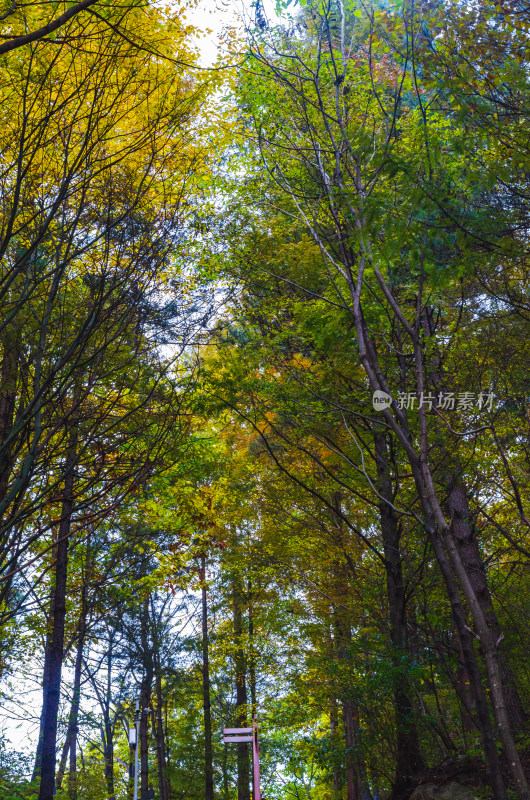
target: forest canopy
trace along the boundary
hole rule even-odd
[[[0,799],[22,800],[530,800],[529,634],[530,478],[529,422],[530,10],[525,1],[312,0],[249,4],[221,30],[218,58],[205,66],[197,43],[216,36],[190,3],[100,0],[43,3],[5,0],[0,7],[0,615]]]

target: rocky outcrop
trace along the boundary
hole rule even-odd
[[[442,785],[434,783],[426,783],[416,787],[410,796],[410,800],[479,800],[469,788],[451,780],[450,784]]]

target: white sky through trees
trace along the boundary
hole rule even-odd
[[[201,54],[201,66],[206,67],[212,66],[216,61],[219,55],[223,58],[228,55],[223,43],[223,32],[230,27],[243,32],[245,23],[253,22],[254,16],[255,0],[198,0],[197,5],[186,12],[188,21],[203,33],[196,37],[196,44]],[[262,0],[261,4],[264,8],[267,19],[271,21],[277,20],[274,0]]]

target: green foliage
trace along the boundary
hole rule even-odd
[[[524,758],[528,744],[527,720],[516,717],[530,695],[528,666],[528,387],[528,23],[516,4],[413,4],[406,1],[369,5],[277,2],[286,20],[248,32],[248,53],[237,68],[201,81],[188,65],[195,59],[179,9],[99,6],[98,16],[75,18],[61,34],[2,57],[0,82],[6,126],[0,142],[5,167],[0,222],[5,239],[4,317],[0,322],[0,522],[2,697],[10,705],[18,680],[41,683],[43,654],[53,626],[57,535],[64,509],[65,453],[73,429],[79,446],[69,547],[59,746],[69,740],[76,664],[79,684],[75,770],[69,776],[65,750],[60,799],[90,800],[130,797],[128,732],[141,694],[148,780],[164,800],[202,800],[205,795],[205,674],[209,681],[215,797],[234,800],[243,790],[236,749],[221,742],[222,728],[259,721],[264,796],[271,800],[351,800],[353,789],[365,798],[408,792],[441,764],[464,781],[470,757],[474,794],[491,797],[477,705],[482,685],[506,784],[513,786],[489,665],[498,657],[517,748]],[[38,785],[27,780],[33,766],[3,747],[0,751],[0,795],[7,800],[37,799]],[[451,561],[464,618],[460,628],[436,539],[459,548],[470,591]],[[441,406],[437,396],[491,395],[492,405]],[[386,386],[394,401],[385,414],[372,406],[373,387]],[[487,652],[473,599],[483,608],[496,646]],[[433,394],[428,410],[397,405],[399,396]],[[27,24],[33,28],[51,9],[28,5]],[[64,194],[61,181],[70,168],[75,188]],[[204,606],[207,614],[208,671],[205,663]],[[455,486],[465,495],[464,508],[455,506]],[[467,630],[473,659],[462,649]]]

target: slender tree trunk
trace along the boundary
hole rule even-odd
[[[451,529],[464,566],[487,623],[496,641],[502,640],[500,627],[489,590],[474,525],[472,523],[467,493],[462,483],[455,474],[447,477],[448,491],[448,507]],[[507,711],[513,730],[519,732],[525,727],[526,717],[518,692],[507,654],[504,649],[499,649],[499,663]]]
[[[465,613],[458,588],[438,535],[434,532],[430,537],[431,544],[442,573],[451,607],[453,618],[459,639],[464,665],[470,680],[470,689],[476,706],[476,721],[481,735],[487,773],[496,800],[506,800],[507,796],[501,771],[495,739],[489,713],[489,709],[475,652],[473,636],[467,624]]]
[[[164,725],[164,717],[163,713],[164,705],[162,687],[162,675],[161,652],[158,628],[156,621],[155,607],[151,597],[151,603],[153,618],[153,624],[152,628],[153,640],[154,684],[155,685],[156,707],[152,715],[152,723],[156,744],[159,796],[159,800],[168,800],[169,796],[169,787],[167,775],[166,731]]]
[[[170,775],[167,766],[171,761],[171,757],[170,742],[168,734],[168,701],[166,696],[165,703],[162,699],[161,708],[161,715],[160,719],[164,738],[165,763],[166,767],[165,772],[165,780],[168,800],[172,797],[172,793]]]
[[[359,787],[361,800],[373,800],[367,773],[366,763],[362,747],[361,733],[361,729],[358,706],[354,703],[352,707],[353,717],[353,730],[355,738],[355,745],[357,752],[357,757],[356,761],[359,778]]]
[[[227,744],[224,744],[223,749],[222,767],[223,785],[223,800],[230,800],[230,788],[229,784],[228,761],[228,748]]]
[[[342,690],[343,699],[342,704],[345,742],[347,754],[345,768],[346,774],[347,800],[372,800],[371,794],[367,778],[367,772],[363,752],[359,717],[356,703],[349,695],[348,687],[344,686]],[[333,613],[336,649],[338,660],[351,661],[350,645],[351,641],[351,630],[349,621],[345,617],[345,613],[335,607]],[[335,576],[340,578],[340,569]]]
[[[408,641],[405,586],[403,576],[400,548],[400,532],[397,519],[392,505],[393,495],[386,438],[385,433],[376,433],[375,438],[375,451],[380,497],[379,509],[385,561],[386,580],[392,650],[394,710],[396,733],[397,757],[393,793],[395,798],[412,788],[414,776],[425,767],[420,751],[407,664],[403,662],[409,654]]]
[[[202,598],[202,648],[203,706],[204,732],[204,759],[205,781],[205,800],[214,800],[214,794],[212,730],[210,690],[209,655],[208,622],[207,590],[206,585],[206,558],[201,556],[200,574]]]
[[[248,649],[249,653],[249,683],[251,703],[251,716],[253,720],[255,715],[257,715],[256,675],[256,665],[254,639],[254,628],[253,605],[252,583],[249,579],[247,588],[248,590],[248,633],[249,645]]]
[[[110,719],[105,719],[104,734],[104,769],[108,800],[115,800],[114,779],[114,727]]]
[[[467,491],[462,478],[462,470],[458,454],[449,454],[442,435],[439,450],[442,458],[446,465],[442,473],[442,480],[447,498],[446,511],[449,521],[450,531],[469,584],[490,634],[490,638],[499,644],[502,640],[502,633],[489,590],[476,532],[471,515]],[[524,729],[527,718],[521,702],[507,653],[496,644],[493,656],[497,664],[495,668],[500,674],[503,699],[501,705],[505,707],[510,729],[518,732]],[[442,359],[436,349],[432,356],[428,376],[429,380],[436,392],[446,393],[447,389]],[[433,308],[427,305],[422,314],[421,321],[424,333],[430,338],[434,337],[435,329]],[[496,687],[491,687],[494,700]],[[503,733],[501,722],[500,729],[502,739]],[[508,749],[512,746],[506,742]]]
[[[66,769],[67,760],[70,752],[71,740],[70,730],[68,730],[61,752],[61,756],[59,762],[59,766],[57,770],[56,782],[57,792],[61,790],[64,777]]]
[[[107,655],[107,682],[104,712],[103,746],[105,782],[106,782],[108,800],[115,800],[114,779],[114,725],[111,716],[112,678],[113,646],[113,635],[111,635]]]
[[[148,736],[148,721],[149,715],[146,709],[150,709],[153,677],[153,664],[152,651],[149,641],[149,598],[147,595],[141,607],[140,627],[144,675],[141,685],[140,698],[140,723],[139,727],[140,751],[140,786],[142,797],[146,794],[149,787]]]
[[[442,510],[429,461],[429,447],[431,443],[428,432],[425,406],[418,410],[419,434],[417,449],[413,446],[404,415],[393,406],[392,410],[384,410],[385,420],[405,450],[414,478],[416,488],[425,518],[425,524],[434,549],[436,545],[434,540],[441,537],[441,549],[447,553],[452,570],[465,599],[484,652],[489,689],[498,732],[515,782],[520,800],[530,800],[530,790],[514,740],[505,702],[496,641],[487,623]],[[362,279],[349,284],[361,363],[374,390],[387,386],[385,377],[381,369],[376,346],[363,314],[361,302]],[[414,350],[414,364],[416,372],[416,390],[421,393],[425,391],[424,358],[421,335],[417,327],[411,327],[405,322]],[[355,269],[364,270],[368,262],[368,256],[364,250]],[[384,285],[387,298],[391,298],[391,292],[380,275],[380,283]],[[501,791],[501,781],[496,780],[495,791]],[[360,217],[357,223],[364,228],[365,220]],[[491,768],[491,752],[485,755]],[[398,308],[396,316],[401,318],[401,312]],[[439,547],[435,552],[438,560]],[[452,605],[457,601],[453,595]]]
[[[2,344],[2,358],[0,368],[0,502],[6,497],[13,465],[13,448],[8,439],[13,427],[17,394],[17,383],[19,372],[20,337],[17,331],[7,329],[0,340]],[[8,600],[12,589],[13,575],[0,585],[0,606],[5,607],[9,605]],[[7,537],[2,537],[2,544],[1,549],[6,556],[9,548]],[[14,552],[14,559],[10,569],[14,569],[19,559]],[[33,779],[35,779],[38,769],[34,770]],[[0,659],[0,666],[4,660]]]
[[[2,336],[2,358],[0,368],[0,501],[5,497],[9,483],[9,479],[13,462],[11,446],[7,442],[9,435],[12,432],[17,393],[17,382],[19,370],[20,346],[20,334],[10,324]]]
[[[336,698],[332,697],[330,700],[330,709],[329,713],[330,723],[330,729],[332,741],[336,744],[338,739],[338,711]],[[333,770],[333,776],[332,780],[333,790],[333,796],[334,800],[340,800],[341,796],[341,778],[339,766],[334,759]]]
[[[68,793],[71,800],[76,800],[76,783],[77,749],[78,719],[80,703],[82,664],[85,635],[85,613],[81,614],[78,624],[78,637],[75,662],[72,700],[69,714],[68,727],[57,776],[57,791],[61,789],[65,771],[67,758],[69,753]]]
[[[373,800],[368,780],[365,760],[362,746],[360,722],[357,704],[349,698],[343,701],[343,718],[347,753],[346,766],[346,774],[347,796],[348,800]]]
[[[362,746],[359,718],[356,704],[352,698],[348,686],[341,686],[342,704],[345,740],[347,753],[346,765],[347,800],[372,800]],[[349,574],[343,559],[337,561],[330,580],[336,602],[332,607],[332,623],[335,636],[336,657],[341,661],[351,661],[351,623],[348,608],[350,591],[348,578]],[[337,512],[334,516],[337,533],[337,543],[343,550],[343,521],[340,514],[341,496],[340,492],[335,492],[332,499]]]
[[[41,750],[39,800],[52,800],[55,786],[56,747],[58,714],[64,644],[64,631],[66,608],[66,596],[68,553],[68,545],[73,509],[73,498],[76,433],[70,436],[69,451],[65,472],[62,508],[57,542],[54,553],[55,561],[54,585],[51,609],[51,630],[46,649],[44,673]]]
[[[429,440],[426,418],[426,411],[423,407],[418,413],[420,432],[418,453],[413,447],[402,419],[396,419],[395,410],[384,412],[386,421],[406,451],[424,516],[424,523],[437,559],[444,576],[454,614],[459,613],[458,627],[459,635],[463,636],[467,627],[457,588],[456,595],[449,590],[449,583],[454,575],[463,594],[484,651],[489,690],[498,731],[517,788],[519,800],[530,800],[530,792],[519,755],[516,748],[504,700],[496,643],[486,622],[442,510],[429,463]],[[376,351],[361,311],[359,295],[354,291],[354,313],[359,343],[362,351],[361,359],[374,390],[383,381]],[[413,340],[418,391],[424,391],[423,357],[420,335],[411,328],[410,336]],[[501,774],[495,768],[493,750],[489,747],[485,754],[491,774],[492,786],[499,797],[505,796]],[[450,561],[448,573],[441,560],[447,554]]]
[[[159,800],[169,800],[169,790],[167,778],[167,761],[165,741],[166,739],[164,727],[163,712],[163,706],[162,681],[160,665],[158,663],[155,678],[156,707],[155,716],[155,723],[154,725],[157,750],[158,781],[159,785]]]
[[[57,727],[64,641],[64,631],[68,541],[66,537],[69,529],[70,518],[68,518],[68,526],[61,524],[59,531],[59,540],[55,553],[56,562],[52,625],[53,625],[45,659],[45,683],[43,690],[42,736],[40,742],[40,772],[41,780],[38,800],[52,800],[55,784],[55,770]]]
[[[247,723],[247,712],[246,661],[243,639],[242,607],[243,602],[241,581],[238,574],[234,574],[233,583],[233,611],[235,648],[234,655],[236,679],[236,708],[237,712],[236,721],[237,727],[245,727]],[[237,743],[237,752],[238,800],[250,800],[249,776],[250,768],[249,748],[247,743]]]
[[[456,642],[459,653],[459,658],[457,670],[456,679],[454,683],[456,691],[460,699],[461,709],[461,716],[463,732],[465,738],[465,731],[477,730],[477,724],[474,716],[473,707],[474,703],[472,694],[470,690],[470,678],[466,668],[465,661],[462,651],[461,642],[457,633]]]
[[[454,571],[458,579],[472,616],[477,635],[484,653],[491,699],[499,736],[515,782],[520,800],[530,800],[530,788],[514,739],[505,701],[498,651],[498,644],[486,621],[461,560],[452,536],[445,533],[444,542]]]
[[[150,693],[144,680],[141,692],[141,712],[139,728],[140,758],[140,779],[139,784],[142,799],[149,787],[148,738],[148,724],[149,714],[144,709],[149,708],[150,698]]]
[[[45,648],[45,655],[43,669],[42,688],[43,686],[43,703],[40,717],[39,734],[32,776],[32,781],[36,781],[40,774],[42,755],[42,748],[44,736],[44,726],[46,707],[46,700],[45,689],[48,685],[48,677],[50,665],[49,653],[51,649],[52,635],[53,608],[55,587],[54,585],[50,593],[49,614],[47,625]]]
[[[475,664],[465,662],[475,691],[480,693],[482,686],[474,651],[473,643],[465,645],[468,633],[478,637],[484,654],[489,690],[498,733],[515,782],[520,800],[530,800],[530,789],[514,739],[506,707],[496,641],[488,624],[470,581],[453,536],[448,526],[436,493],[430,468],[423,457],[419,464],[412,457],[409,462],[413,472],[415,483],[425,516],[425,523],[435,555],[443,575],[465,658],[474,659]],[[495,765],[498,761],[495,748],[488,745],[485,754],[494,792],[505,792],[502,775]],[[461,589],[476,630],[471,632],[467,624],[458,587]],[[483,736],[490,737],[486,727],[490,722],[486,704],[486,714],[480,713],[480,719]],[[455,579],[459,585],[451,589],[450,585]]]
[[[346,778],[347,800],[361,800],[361,787],[360,776],[357,762],[356,743],[356,738],[354,728],[353,704],[350,700],[345,700],[342,705],[343,711],[343,719],[345,736],[346,752]]]
[[[87,603],[87,595],[89,582],[90,560],[91,556],[90,547],[90,532],[87,538],[86,553],[85,576],[81,594],[81,609],[77,625],[77,634],[76,655],[74,665],[74,675],[71,705],[69,715],[67,732],[61,756],[56,783],[58,792],[61,789],[65,771],[67,758],[70,754],[69,763],[68,790],[70,800],[76,800],[77,794],[76,780],[77,760],[77,745],[78,721],[81,691],[81,682],[83,655],[86,633]]]

